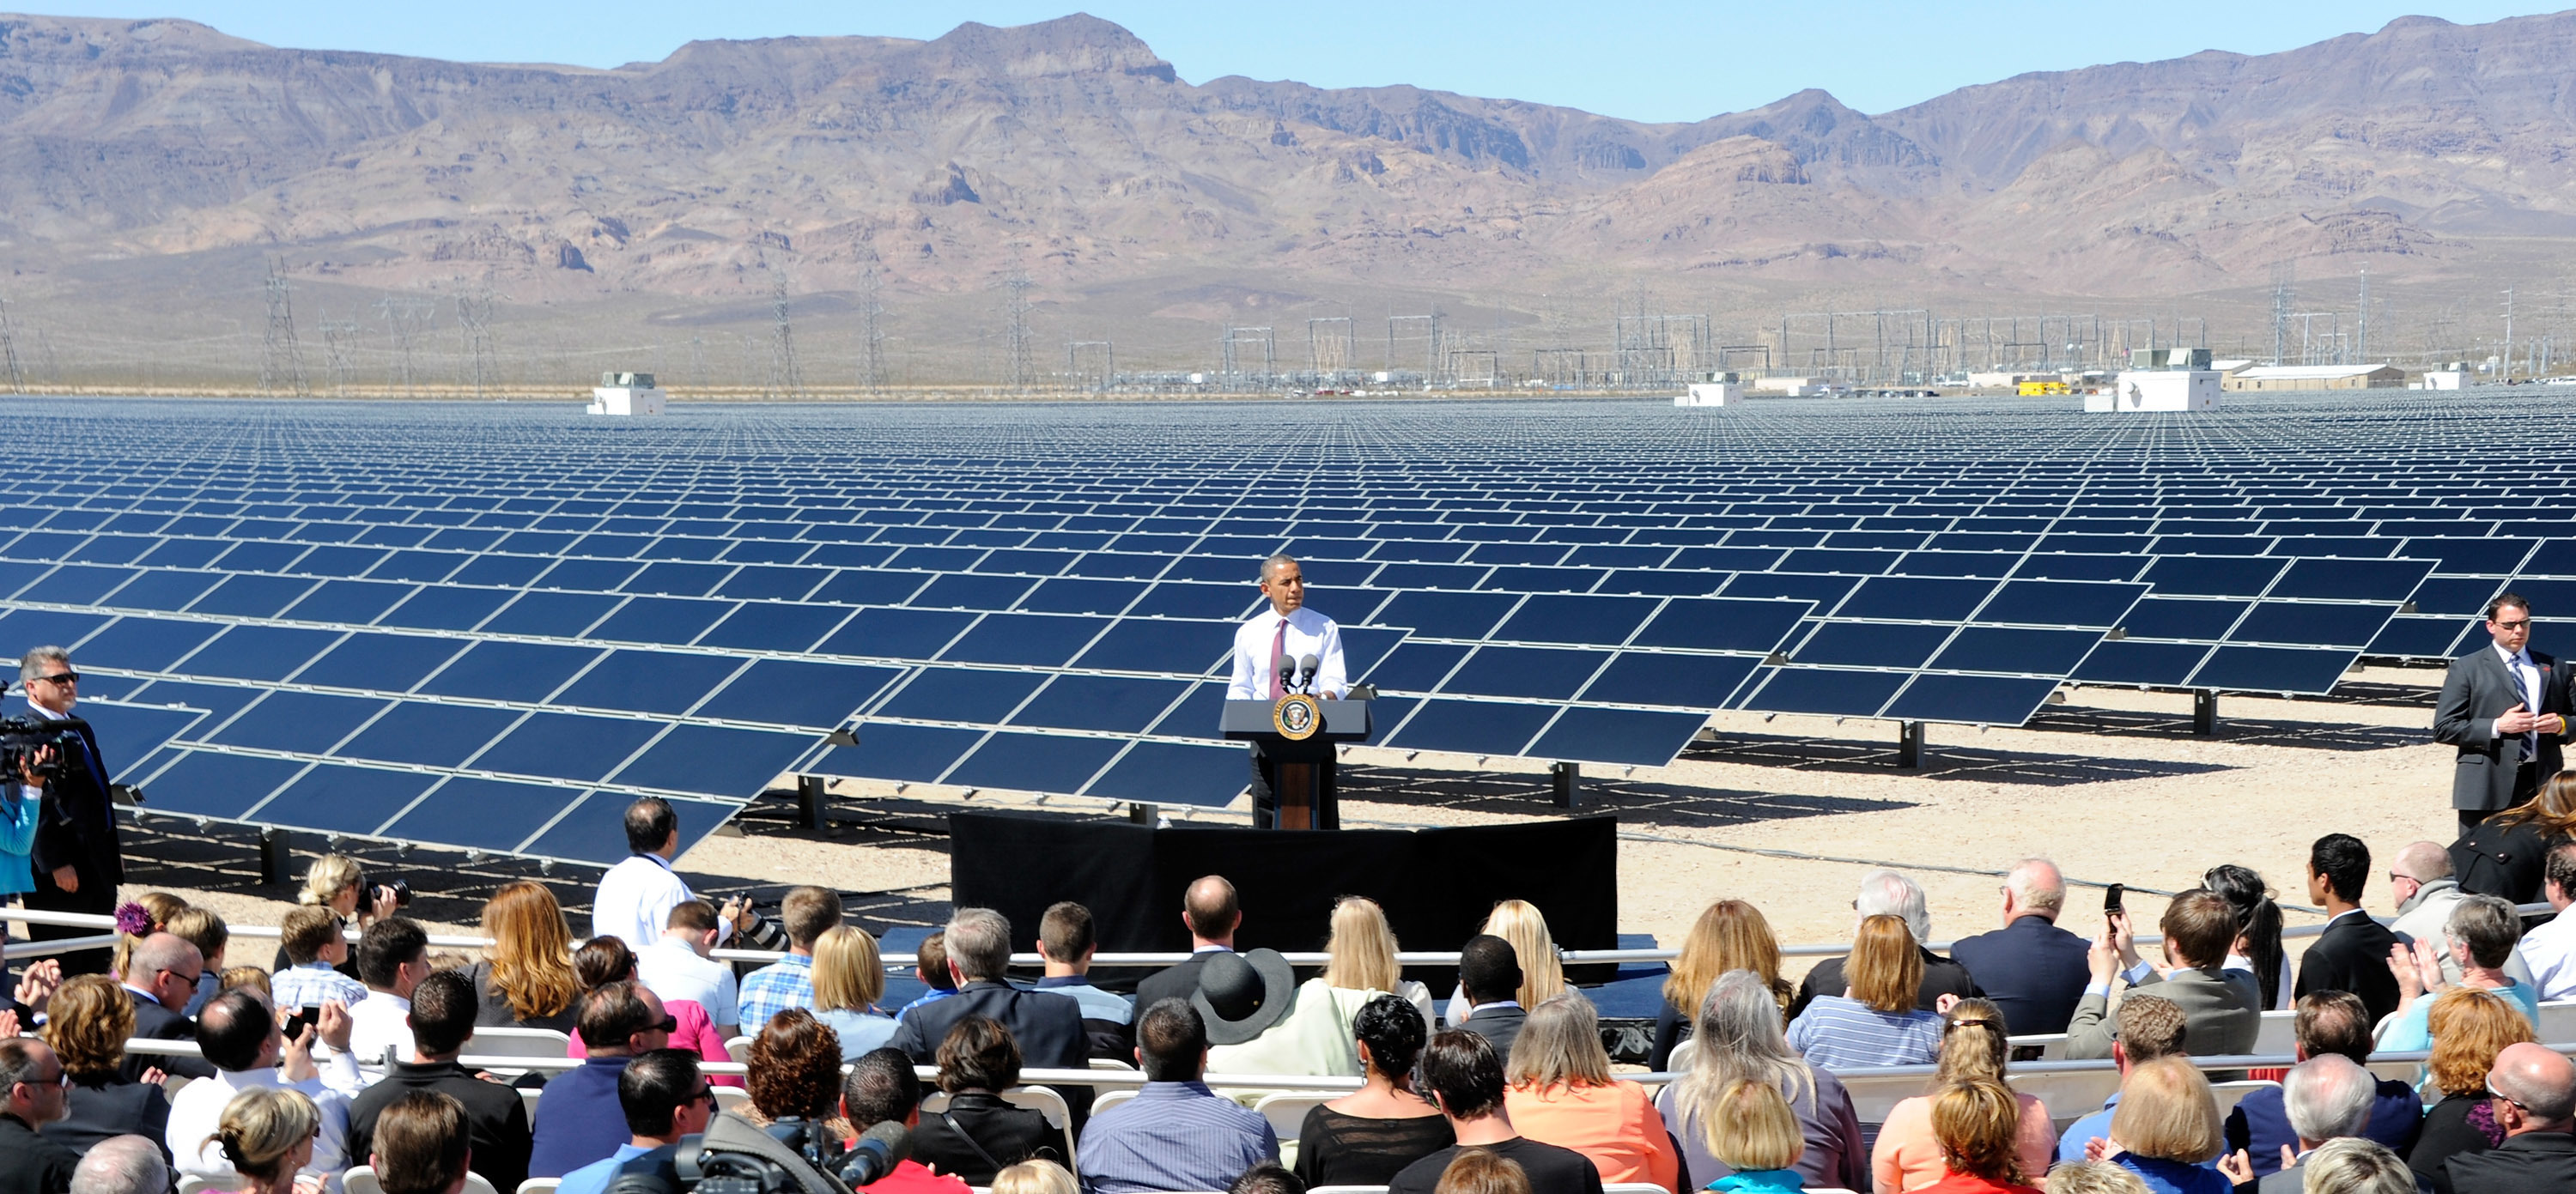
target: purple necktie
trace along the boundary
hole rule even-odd
[[[1288,627],[1287,619],[1283,617],[1280,621],[1274,639],[1269,662],[1273,669],[1273,677],[1270,696],[1275,700],[1287,696],[1284,676],[1278,666],[1278,660],[1284,652],[1285,634]]]

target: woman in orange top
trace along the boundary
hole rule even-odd
[[[1947,1170],[1932,1124],[1933,1096],[1904,1099],[1891,1109],[1871,1152],[1875,1194],[1896,1194],[1939,1181]],[[1979,998],[1957,1001],[1945,1013],[1934,1091],[1960,1081],[2005,1082],[2007,1027],[1999,1009],[1988,1000]],[[2045,1175],[2055,1155],[2058,1142],[2047,1107],[2035,1096],[2014,1092],[2019,1118],[2014,1142],[2024,1174]]]
[[[1594,1163],[1604,1184],[1647,1183],[1678,1191],[1681,1163],[1664,1122],[1642,1085],[1614,1080],[1600,1037],[1596,1012],[1584,995],[1568,990],[1532,1008],[1507,1060],[1506,1110],[1513,1128],[1524,1137],[1580,1152]]]
[[[1943,1162],[1943,1176],[1921,1189],[1929,1194],[2042,1194],[2029,1183],[2035,1175],[2024,1172],[2016,1143],[2021,1112],[2013,1093],[1998,1081],[1971,1080],[1948,1084],[1932,1097],[1931,1125]]]

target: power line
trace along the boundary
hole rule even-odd
[[[310,397],[310,385],[305,370],[292,312],[291,287],[284,270],[283,259],[268,258],[265,291],[267,313],[263,347],[261,389],[272,396]]]

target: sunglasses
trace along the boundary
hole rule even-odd
[[[59,685],[79,683],[81,676],[76,672],[69,671],[52,675],[33,677],[32,680],[38,680]]]
[[[2531,625],[2531,621],[2527,618],[2518,620],[2498,620],[2492,623],[2500,629],[2511,630],[2524,628]]]
[[[675,1015],[667,1015],[657,1024],[648,1026],[652,1029],[668,1034],[677,1032],[679,1028],[679,1023]]]

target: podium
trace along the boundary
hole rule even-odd
[[[1276,700],[1230,700],[1224,703],[1220,729],[1224,738],[1253,744],[1256,766],[1265,761],[1272,765],[1272,787],[1277,803],[1276,829],[1302,830],[1337,824],[1332,765],[1339,743],[1365,741],[1373,730],[1368,700],[1327,700],[1307,695],[1294,695]]]

